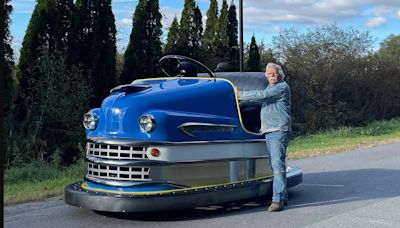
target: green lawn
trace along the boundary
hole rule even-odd
[[[296,137],[290,143],[288,149],[288,155],[289,159],[296,159],[352,150],[357,148],[368,147],[387,143],[400,141],[400,119],[395,119],[388,121],[374,122],[364,127],[353,128],[345,127],[316,134]],[[68,184],[83,179],[85,162],[81,161],[77,164],[61,170],[46,164],[36,162],[22,167],[9,169],[5,170],[4,185],[4,205],[41,200],[55,196],[62,196],[64,187]]]
[[[22,167],[5,170],[4,183],[4,205],[42,200],[51,197],[58,196],[62,196],[64,186],[82,179],[84,175],[85,165],[83,161],[81,161],[76,164],[64,169],[59,169],[43,163],[36,162]]]
[[[347,127],[327,131],[317,134],[295,137],[290,143],[288,149],[288,155],[289,159],[296,159],[315,156],[323,154],[347,151],[358,148],[369,147],[394,142],[400,141],[400,119],[392,119],[394,120],[375,122],[371,123],[366,126],[353,128]]]

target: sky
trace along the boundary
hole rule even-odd
[[[380,42],[384,40],[389,34],[400,35],[400,0],[243,0],[244,34],[244,42],[249,43],[253,34],[256,38],[257,42],[263,42],[267,45],[271,45],[273,37],[278,35],[281,30],[292,28],[300,32],[307,32],[321,26],[334,24],[344,29],[353,28],[362,31],[368,31],[376,40],[374,48],[377,49]],[[117,48],[119,52],[124,52],[128,43],[132,25],[132,17],[138,0],[113,0],[112,4],[113,12],[115,17],[117,30]],[[11,33],[13,37],[12,46],[18,59],[19,50],[32,13],[36,3],[36,0],[12,0],[13,12],[11,16],[12,23],[10,27]],[[162,40],[166,40],[169,25],[175,16],[180,19],[182,8],[183,10],[184,0],[160,0],[160,11],[162,15],[163,33]],[[203,16],[203,27],[205,27],[206,14],[210,0],[196,0]],[[227,0],[229,4],[234,3],[239,9],[239,0]],[[222,0],[218,0],[219,8],[221,8]]]

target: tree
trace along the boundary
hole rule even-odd
[[[119,75],[123,72],[122,71],[124,63],[124,53],[119,53],[121,52],[117,51],[116,56],[116,74]]]
[[[253,35],[251,40],[249,52],[249,55],[247,63],[247,70],[250,71],[259,71],[261,70],[260,55],[258,46],[256,42],[255,36]]]
[[[294,124],[294,131],[311,132],[342,125],[359,125],[374,118],[373,110],[377,108],[369,78],[376,72],[374,68],[379,69],[375,59],[369,57],[372,44],[372,37],[367,33],[351,29],[345,30],[333,25],[314,29],[302,34],[292,29],[283,31],[273,39],[274,47],[279,61],[284,62],[290,79],[290,83],[292,90],[292,105]]]
[[[69,164],[78,154],[78,145],[84,138],[84,131],[81,125],[82,115],[85,111],[87,106],[87,96],[92,92],[88,82],[84,78],[81,71],[78,67],[67,65],[66,50],[54,50],[50,51],[46,48],[37,51],[41,58],[36,62],[31,64],[31,69],[40,74],[42,80],[38,80],[34,85],[35,91],[39,91],[36,95],[36,102],[32,104],[31,109],[34,111],[30,113],[28,120],[17,124],[15,133],[10,138],[10,146],[7,160],[12,164],[21,161],[24,162],[31,162],[37,160],[46,160],[50,158],[54,155],[55,151],[59,151],[64,159],[65,163]]]
[[[376,110],[378,111],[377,116],[378,119],[390,118],[400,116],[400,95],[398,91],[400,91],[400,64],[399,66],[400,58],[400,35],[389,35],[380,45],[380,49],[376,52],[377,66],[374,67],[377,71],[374,72],[372,78],[368,81],[372,82],[376,82],[371,85],[372,90],[376,91],[375,99],[380,99],[376,102],[380,104]]]
[[[204,34],[202,39],[202,43],[203,51],[207,56],[211,56],[214,52],[215,46],[214,41],[216,34],[216,27],[218,20],[218,7],[217,0],[210,0],[210,5],[208,10],[207,11],[206,16],[207,16]]]
[[[229,49],[228,44],[229,46],[229,40],[227,32],[228,26],[228,6],[226,0],[223,0],[219,18],[218,19],[216,30],[216,34],[214,38],[215,40],[215,55],[217,58],[219,62],[228,60],[227,59],[229,54]]]
[[[10,4],[9,0],[6,0],[2,5],[0,11],[1,12],[0,21],[4,22],[4,29],[2,34],[1,32],[1,41],[2,47],[0,50],[1,55],[0,68],[0,74],[4,72],[4,88],[2,96],[5,98],[4,107],[1,111],[3,119],[1,124],[4,128],[3,132],[5,153],[5,164],[7,164],[7,158],[9,157],[11,144],[9,136],[12,131],[13,115],[12,117],[13,109],[13,105],[16,89],[16,81],[14,76],[15,68],[14,70],[15,65],[14,62],[13,51],[10,44],[12,38],[10,34],[9,26],[11,22],[10,17],[9,17],[12,11],[12,7]]]
[[[261,58],[261,66],[266,66],[269,62],[277,63],[277,60],[274,56],[274,54],[272,48],[267,46],[264,42],[260,42],[262,43],[257,47],[259,47],[259,51]]]
[[[130,83],[131,81],[139,78],[152,77],[159,73],[159,65],[158,61],[161,56],[161,44],[160,37],[162,33],[161,16],[159,9],[159,1],[157,0],[152,1],[144,0],[139,0],[134,13],[132,27],[129,44],[125,54],[125,61],[120,80],[121,83]]]
[[[80,66],[86,76],[92,84],[94,89],[90,101],[90,106],[95,107],[99,106],[104,98],[109,94],[109,90],[117,84],[116,73],[116,34],[115,21],[111,6],[111,0],[100,0],[96,1],[90,0],[78,0],[76,3],[76,10],[75,19],[76,23],[75,30],[75,41],[74,45],[76,52],[72,61],[79,66]]]
[[[4,63],[4,77],[5,81],[4,86],[4,93],[3,95],[5,99],[4,114],[7,115],[11,109],[12,104],[15,93],[15,88],[16,84],[15,79],[13,75],[14,67],[14,62],[13,51],[10,44],[12,38],[10,34],[9,27],[11,21],[9,16],[12,11],[12,7],[9,3],[9,0],[7,0],[3,3],[4,21],[4,31],[2,39],[2,57],[1,55],[2,61],[0,62]]]
[[[201,18],[201,13],[194,0],[185,0],[184,7],[182,13],[180,24],[179,33],[177,44],[178,50],[180,50],[179,54],[191,57],[197,59],[201,59],[200,52],[200,42],[202,30],[202,26],[200,18]]]
[[[227,35],[228,37],[228,61],[233,67],[234,72],[239,70],[239,55],[238,34],[238,23],[236,11],[236,7],[233,1],[232,2],[229,8],[228,15]]]
[[[201,43],[203,32],[202,19],[202,15],[200,10],[198,6],[195,7],[194,20],[194,38],[195,44],[197,47],[198,52],[196,56],[194,56],[195,58],[200,59],[201,57]]]
[[[167,42],[165,46],[164,54],[168,55],[169,54],[175,54],[179,52],[179,51],[177,48],[178,37],[179,27],[178,21],[176,17],[174,17],[173,21],[169,29],[167,40]]]
[[[31,107],[37,100],[36,94],[40,93],[40,91],[35,91],[35,84],[42,80],[41,76],[36,69],[32,68],[32,64],[36,63],[40,59],[39,50],[44,49],[51,51],[58,49],[63,50],[69,50],[70,46],[72,30],[71,23],[71,16],[74,9],[73,0],[61,0],[57,1],[51,0],[38,0],[32,15],[26,32],[23,40],[18,67],[17,78],[20,83],[16,104],[15,116],[18,122],[23,121],[32,111]]]
[[[392,35],[394,34],[390,35],[380,44],[380,48],[378,51],[379,56],[389,61],[393,61],[395,64],[396,62],[399,63],[400,61],[400,35]]]

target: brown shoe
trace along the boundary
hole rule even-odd
[[[268,208],[268,212],[278,212],[283,210],[284,208],[284,203],[282,202],[272,202],[270,206]]]

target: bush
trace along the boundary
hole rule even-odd
[[[6,154],[6,167],[23,163],[29,163],[33,161],[50,161],[53,155],[57,150],[61,157],[60,162],[67,165],[73,162],[79,158],[79,150],[78,145],[84,138],[84,131],[81,124],[82,119],[82,115],[88,107],[87,102],[91,93],[87,76],[83,75],[82,71],[76,67],[67,65],[64,53],[61,51],[55,51],[51,52],[43,49],[40,53],[40,61],[36,62],[31,70],[38,71],[41,77],[35,83],[31,83],[36,87],[32,88],[36,95],[34,101],[26,114],[25,119],[21,122],[13,121],[8,132],[11,132],[6,139],[7,143]]]
[[[317,132],[324,129],[335,128],[339,126],[359,126],[374,120],[391,118],[400,115],[400,86],[400,77],[398,64],[386,60],[372,51],[373,40],[369,34],[352,29],[345,30],[334,26],[329,26],[316,29],[303,34],[293,30],[284,30],[279,36],[274,38],[274,44],[279,60],[284,66],[288,82],[292,90],[292,102],[293,128],[296,134]]]

